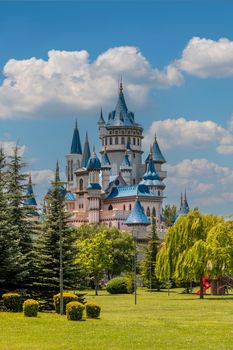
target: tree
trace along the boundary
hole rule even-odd
[[[159,250],[160,242],[156,229],[156,222],[154,217],[152,217],[152,229],[151,236],[149,239],[149,244],[144,247],[145,251],[144,258],[141,264],[141,274],[144,284],[147,288],[154,289],[159,289],[159,282],[155,272],[156,260],[157,254]]]
[[[36,242],[36,249],[37,257],[34,262],[35,276],[34,286],[43,294],[49,294],[51,295],[59,291],[60,254],[60,244],[62,244],[63,271],[64,289],[75,289],[77,285],[77,271],[75,262],[77,250],[75,242],[76,242],[76,231],[68,223],[68,215],[65,209],[64,197],[65,191],[55,177],[55,181],[47,196],[46,209],[44,217],[44,221],[42,225],[42,229]]]
[[[167,226],[168,227],[169,227],[173,226],[174,222],[174,219],[177,213],[177,207],[174,205],[167,204],[163,210],[163,217],[165,222]]]
[[[22,268],[22,262],[23,258],[22,254],[20,250],[19,241],[19,237],[17,227],[13,225],[10,215],[10,209],[8,203],[8,198],[6,192],[7,179],[6,166],[6,162],[4,154],[2,149],[0,149],[0,286],[1,290],[12,290],[16,288],[25,276],[24,272]]]
[[[186,215],[182,215],[177,221],[174,226],[168,229],[163,246],[158,255],[156,269],[158,277],[163,280],[171,279],[172,278],[178,281],[183,281],[187,282],[193,280],[199,280],[201,289],[200,292],[200,298],[203,298],[203,289],[202,280],[204,276],[208,271],[207,265],[209,260],[210,249],[206,241],[209,230],[220,223],[223,223],[223,218],[212,215],[204,215],[195,210],[196,211],[191,211]]]
[[[89,275],[94,278],[95,290],[96,295],[98,295],[98,287],[100,280],[103,276],[104,272],[106,272],[111,265],[113,260],[111,255],[112,245],[112,239],[108,238],[108,234],[106,230],[101,232],[97,232],[94,237],[87,238],[83,240],[78,242],[78,250],[77,263],[80,268]]]

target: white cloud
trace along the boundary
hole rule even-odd
[[[36,185],[46,184],[46,185],[50,183],[54,178],[54,171],[48,169],[45,169],[41,170],[35,170],[31,171],[32,178],[32,182]]]
[[[135,106],[144,104],[146,102],[150,89],[158,87],[168,87],[183,84],[183,78],[176,66],[170,65],[166,67],[161,71],[152,67],[148,61],[136,47],[125,46],[112,48],[101,54],[91,63],[88,52],[84,50],[71,52],[65,51],[52,50],[48,52],[48,60],[38,59],[34,57],[22,60],[10,59],[6,64],[3,70],[5,78],[0,88],[0,118],[33,117],[43,116],[42,111],[47,109],[51,106],[57,107],[58,111],[63,108],[78,111],[90,110],[99,108],[101,104],[108,104],[116,96],[117,86],[117,81],[122,74],[123,76],[130,100]]]
[[[221,38],[217,41],[209,39],[197,37],[193,37],[188,43],[184,50],[183,50],[181,59],[177,60],[175,63],[176,67],[182,71],[190,74],[196,76],[203,78],[214,77],[224,77],[233,75],[233,42],[225,38]]]
[[[144,145],[148,148],[148,147],[153,141],[155,133],[158,135],[159,143],[163,149],[170,149],[174,147],[200,148],[207,147],[211,147],[215,146],[218,153],[225,154],[233,154],[233,134],[229,131],[211,120],[204,121],[192,120],[187,120],[184,118],[179,118],[177,119],[170,119],[155,121],[152,123],[145,137]]]
[[[8,156],[12,156],[15,148],[16,146],[16,142],[14,141],[0,141],[0,146],[3,150],[5,155]],[[25,152],[27,151],[27,147],[24,145],[20,145],[18,146],[19,154],[20,156],[24,156]]]

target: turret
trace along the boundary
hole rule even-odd
[[[74,188],[75,184],[75,171],[80,167],[82,156],[82,149],[80,139],[79,130],[77,125],[77,121],[76,121],[71,145],[70,152],[66,157],[67,161],[67,165],[66,170],[67,168],[67,173],[68,189],[71,190]]]
[[[127,150],[126,151],[122,161],[120,168],[121,174],[123,178],[127,185],[130,185],[132,181],[132,167],[130,162],[129,157]]]
[[[91,224],[95,224],[99,223],[100,215],[99,217],[100,205],[101,187],[99,181],[99,177],[101,168],[101,164],[100,161],[95,152],[95,149],[93,149],[93,152],[87,163],[87,168],[89,179],[88,186],[87,186],[89,205],[89,223]]]
[[[101,168],[102,174],[102,189],[105,191],[107,188],[109,184],[111,169],[111,164],[108,156],[107,153],[106,147],[105,146],[104,152],[102,156]]]
[[[162,170],[162,165],[167,162],[166,161],[160,149],[157,139],[156,135],[155,133],[154,141],[152,147],[152,157],[155,168],[161,180],[164,180],[167,176],[167,172]],[[149,159],[149,155],[146,160],[146,164],[147,163]]]
[[[98,123],[100,135],[101,136],[104,134],[105,130],[105,124],[106,124],[104,119],[103,114],[102,108],[101,107],[100,115]]]

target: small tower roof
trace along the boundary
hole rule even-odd
[[[105,124],[105,121],[103,117],[102,106],[101,108],[100,115],[99,119],[98,124]]]
[[[141,182],[141,183],[145,184],[149,186],[156,186],[165,187],[164,183],[163,183],[158,174],[156,171],[152,157],[152,148],[151,146],[150,151],[149,158],[146,165],[146,171]]]
[[[70,153],[73,154],[82,154],[82,149],[80,140],[79,131],[77,124],[77,120],[76,119],[75,125],[71,147]]]
[[[134,204],[133,210],[132,211],[129,215],[125,223],[126,225],[131,226],[143,225],[145,226],[150,225],[151,222],[145,214],[143,209],[139,200],[137,199]]]
[[[84,149],[81,162],[81,167],[86,168],[87,166],[88,161],[91,155],[90,150],[88,138],[88,133],[86,132],[85,142],[84,145]]]
[[[131,162],[130,164],[129,156],[127,152],[128,151],[126,151],[121,164],[121,167],[126,167],[124,166],[129,167],[131,167]]]
[[[111,165],[107,152],[106,147],[105,145],[104,152],[102,158],[101,166],[103,167],[105,166],[109,166]]]
[[[88,161],[87,166],[87,170],[100,170],[101,168],[101,164],[99,159],[96,154],[95,149],[93,149],[93,152],[91,156]]]
[[[154,140],[152,147],[152,155],[153,161],[154,161],[158,163],[162,163],[160,164],[166,163],[166,161],[160,149],[157,139],[156,134]],[[149,156],[148,156],[146,160],[146,162],[148,162]]]
[[[185,191],[184,198],[183,200],[183,196],[181,192],[181,199],[180,208],[175,217],[174,216],[174,221],[176,221],[179,216],[184,214],[188,214],[190,209],[189,210],[189,206],[187,200],[186,193],[186,189]]]
[[[36,202],[33,190],[32,182],[31,178],[31,174],[29,174],[29,179],[27,187],[26,197],[27,197],[24,203],[27,206],[37,206],[37,202]]]
[[[55,181],[53,182],[58,183],[60,182],[60,175],[59,166],[58,159],[56,163],[55,177]]]

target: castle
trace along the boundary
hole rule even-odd
[[[163,180],[167,177],[167,173],[161,168],[166,161],[162,154],[156,136],[144,163],[142,159],[142,152],[143,127],[135,121],[134,114],[128,110],[123,93],[123,86],[121,82],[119,89],[118,98],[114,112],[110,112],[106,122],[101,109],[98,125],[101,147],[99,160],[94,148],[91,154],[87,132],[83,150],[80,139],[79,130],[76,122],[70,152],[66,157],[67,192],[65,198],[68,211],[72,214],[71,221],[76,227],[85,224],[102,224],[108,227],[116,227],[123,230],[129,229],[125,224],[136,200],[140,201],[143,210],[147,217],[155,216],[158,230],[162,232],[166,229],[162,214],[162,208],[165,186]]]

